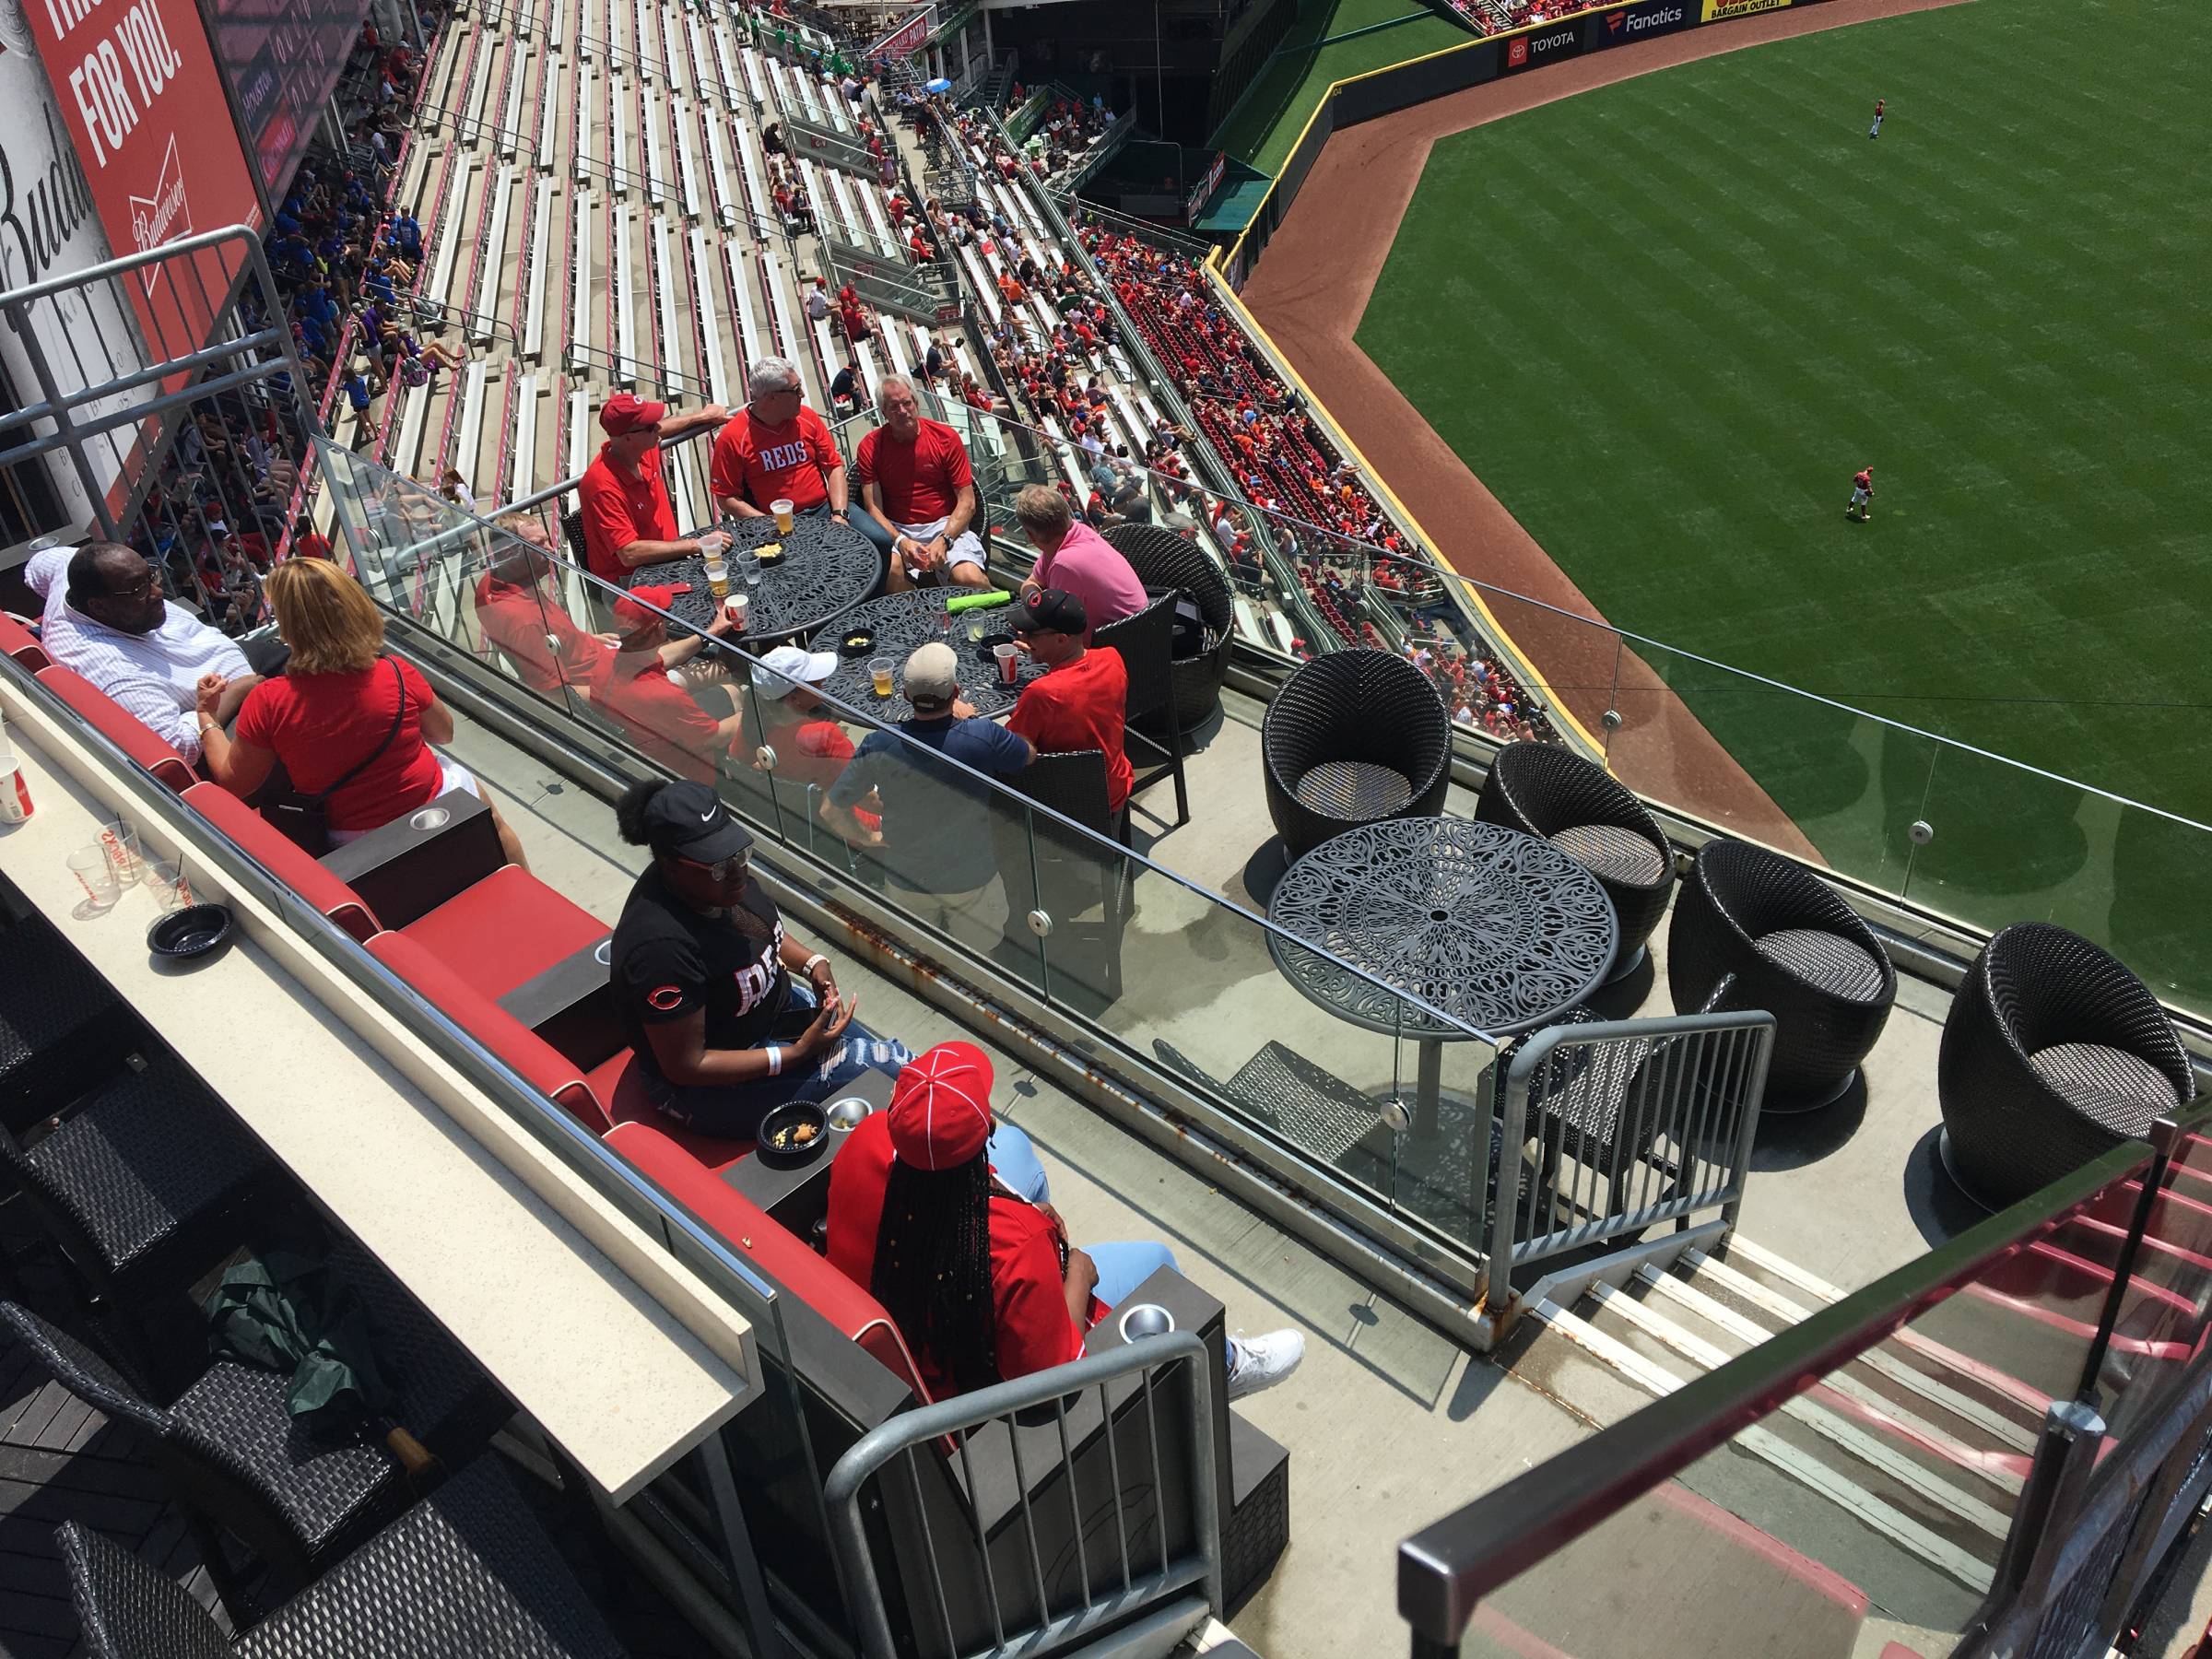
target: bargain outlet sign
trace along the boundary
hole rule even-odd
[[[194,0],[29,0],[23,7],[111,247],[118,256],[157,248],[201,230],[259,220],[257,201]],[[201,347],[236,271],[237,256],[208,249],[188,265],[150,266],[127,284],[155,360]]]

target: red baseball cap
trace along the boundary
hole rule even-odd
[[[662,619],[658,613],[670,610],[677,596],[693,592],[691,584],[649,584],[637,586],[613,603],[612,613],[618,622],[633,627]]]
[[[894,1151],[903,1163],[936,1172],[960,1167],[982,1152],[992,1128],[990,1097],[994,1077],[990,1061],[975,1045],[963,1041],[948,1041],[933,1047],[902,1068],[894,1085],[888,1114],[888,1126]]]
[[[602,408],[599,418],[604,431],[611,437],[624,436],[644,427],[656,425],[666,412],[667,406],[664,403],[642,399],[630,393],[621,393],[608,399]]]

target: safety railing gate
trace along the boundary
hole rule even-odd
[[[1657,1019],[1556,1024],[1514,1045],[1495,1070],[1497,1145],[1486,1204],[1490,1224],[1485,1303],[1501,1329],[1514,1307],[1512,1270],[1540,1260],[1577,1253],[1577,1272],[1590,1272],[1592,1248],[1637,1237],[1656,1225],[1717,1211],[1698,1228],[1701,1241],[1733,1229],[1743,1196],[1773,1036],[1774,1018],[1766,1012],[1715,1012]]]
[[[864,1659],[896,1659],[895,1629],[910,1632],[913,1650],[928,1659],[1042,1659],[1112,1635],[1118,1653],[1166,1653],[1222,1605],[1221,1550],[1210,1390],[1224,1386],[1219,1357],[1194,1332],[1168,1331],[1051,1370],[899,1415],[865,1436],[841,1457],[825,1483],[834,1556]]]

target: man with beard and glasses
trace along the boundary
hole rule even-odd
[[[635,883],[613,934],[611,982],[625,1036],[634,1049],[647,1096],[667,1117],[702,1134],[734,1140],[752,1140],[765,1113],[790,1100],[820,1100],[870,1067],[898,1068],[912,1057],[901,1043],[877,1039],[853,1020],[857,1000],[840,992],[827,958],[787,935],[773,900],[748,875],[752,839],[711,789],[693,782],[632,783],[617,804],[617,825],[625,841],[651,849],[653,861]]]

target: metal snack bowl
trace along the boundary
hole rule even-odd
[[[1157,1303],[1144,1302],[1132,1305],[1120,1317],[1116,1327],[1124,1340],[1132,1342],[1144,1337],[1171,1333],[1177,1327],[1171,1311]]]
[[[155,955],[176,962],[209,960],[228,947],[234,934],[234,917],[227,906],[205,901],[187,906],[160,916],[147,931],[147,945]]]
[[[873,1103],[860,1096],[848,1096],[830,1102],[824,1110],[824,1115],[831,1132],[845,1133],[858,1127],[876,1109]]]

